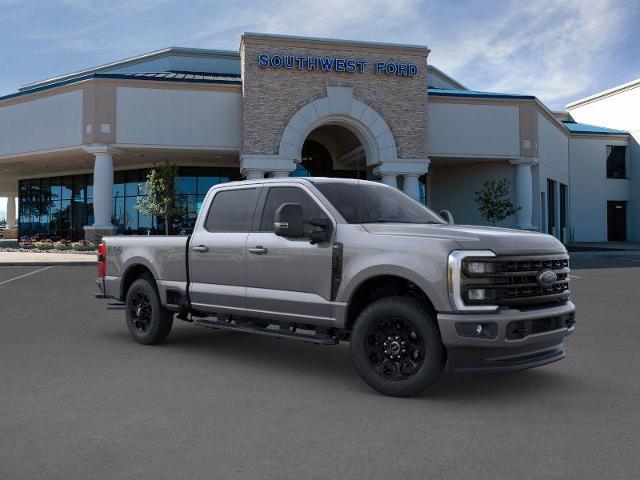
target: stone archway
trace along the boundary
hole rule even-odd
[[[367,166],[376,165],[387,162],[397,161],[397,150],[395,140],[387,123],[381,115],[363,102],[353,97],[352,89],[348,87],[327,86],[327,96],[310,102],[305,105],[293,115],[284,129],[282,134],[278,153],[280,157],[290,159],[296,162],[300,161],[303,146],[305,141],[311,132],[324,125],[337,125],[347,128],[358,138],[364,150]]]

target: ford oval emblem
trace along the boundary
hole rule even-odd
[[[552,286],[557,280],[557,274],[553,271],[548,269],[542,271],[538,273],[537,278],[537,282],[540,287],[544,288],[548,288]]]

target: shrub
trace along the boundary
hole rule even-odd
[[[37,241],[32,243],[33,247],[38,249],[45,250],[50,250],[54,248],[54,244],[51,240],[47,241],[46,240],[44,241]]]
[[[93,243],[85,240],[79,240],[79,241],[71,243],[71,247],[73,250],[82,251],[91,251],[96,250],[97,246]]]

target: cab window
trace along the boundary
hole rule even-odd
[[[258,193],[258,189],[253,188],[251,189],[237,189],[221,191],[216,193],[206,218],[205,223],[205,229],[210,232],[250,232],[252,220],[256,205]]]

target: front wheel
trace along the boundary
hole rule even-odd
[[[130,333],[136,342],[146,345],[158,344],[165,340],[171,331],[173,320],[173,314],[162,306],[155,284],[151,278],[143,277],[133,282],[126,295],[126,322]]]
[[[364,381],[376,390],[386,395],[402,397],[414,396],[429,388],[441,376],[445,363],[445,351],[433,311],[425,303],[413,298],[405,297],[389,297],[377,301],[365,308],[357,318],[351,337],[351,353],[353,364]]]

